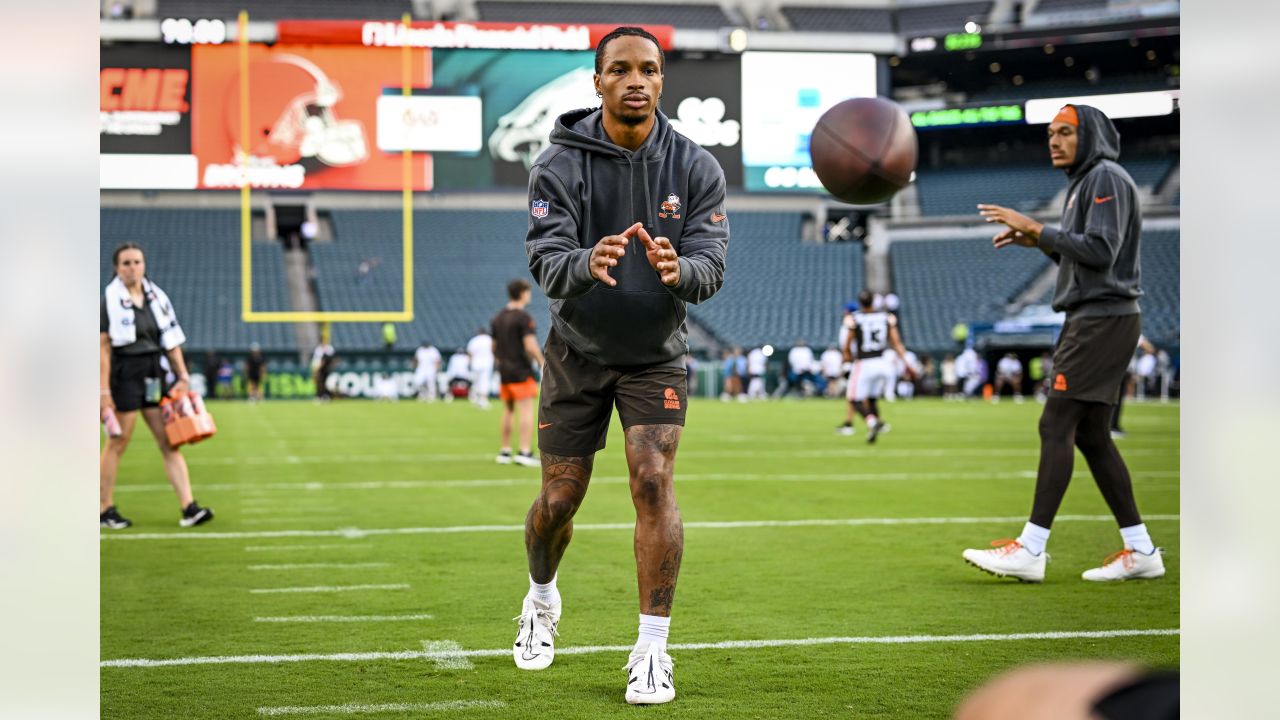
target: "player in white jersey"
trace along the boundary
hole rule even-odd
[[[419,401],[434,402],[438,397],[437,377],[442,359],[440,352],[428,341],[424,341],[414,354],[414,372],[413,381]]]
[[[471,384],[469,393],[471,402],[482,409],[488,409],[495,363],[493,348],[493,339],[483,327],[468,342],[466,350],[470,358]]]
[[[859,310],[853,314],[853,327],[847,336],[844,348],[845,358],[854,362],[849,377],[847,397],[868,425],[867,443],[874,443],[878,433],[886,427],[878,413],[878,400],[894,377],[894,372],[884,354],[890,348],[903,358],[907,352],[898,333],[896,317],[892,313],[873,310],[874,297],[870,291],[864,290],[859,296]]]
[[[767,357],[764,353],[762,348],[757,347],[750,350],[747,356],[747,399],[766,399],[765,382],[765,376],[767,365]]]

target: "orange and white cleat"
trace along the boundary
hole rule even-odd
[[[987,550],[967,549],[963,551],[962,556],[965,561],[981,570],[999,577],[1013,577],[1025,582],[1039,583],[1043,581],[1049,556],[1047,551],[1035,556],[1016,539],[1004,539],[991,542],[992,548]]]
[[[1122,550],[1107,557],[1101,567],[1086,570],[1082,574],[1083,580],[1098,582],[1121,581],[1131,579],[1153,579],[1161,577],[1165,574],[1161,548],[1157,548],[1149,555],[1129,549]]]

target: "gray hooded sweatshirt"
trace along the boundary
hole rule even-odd
[[[1045,227],[1040,236],[1039,247],[1060,265],[1056,288],[1052,303],[1053,309],[1068,313],[1068,319],[1093,316],[1118,316],[1140,313],[1138,300],[1143,293],[1140,287],[1140,247],[1141,225],[1140,199],[1136,185],[1125,169],[1117,163],[1120,145],[1119,134],[1110,119],[1097,109],[1087,105],[1074,105],[1079,120],[1076,161],[1067,171],[1069,186],[1060,228]]]
[[[530,171],[529,192],[531,218],[525,242],[531,273],[550,299],[554,330],[571,347],[598,364],[609,366],[676,364],[687,350],[686,302],[698,303],[712,297],[722,285],[729,232],[725,208],[725,180],[720,166],[707,151],[674,130],[660,110],[647,140],[634,153],[612,143],[603,129],[600,108],[568,112],[557,119],[549,147],[543,151]],[[618,234],[639,221],[651,237],[667,236],[679,256],[680,282],[674,287],[664,286],[648,260],[640,238],[633,238],[625,256],[608,272],[618,285],[612,288],[592,278],[588,265],[591,249],[605,236]]]

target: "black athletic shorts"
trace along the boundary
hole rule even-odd
[[[148,353],[139,355],[112,355],[110,374],[110,390],[117,412],[128,412],[150,407],[158,407],[158,401],[150,403],[146,397],[146,378],[155,378],[161,385],[161,398],[168,389],[163,381],[165,373],[160,363],[161,353]]]
[[[552,328],[544,347],[545,365],[542,374],[539,408],[539,449],[543,452],[572,457],[586,457],[604,448],[613,408],[616,403],[623,429],[638,425],[663,424],[684,425],[687,407],[687,374],[678,357],[671,365],[653,365],[629,367],[600,365],[581,355],[566,344]]]
[[[1138,345],[1141,329],[1141,315],[1136,313],[1121,316],[1086,317],[1069,320],[1063,326],[1053,357],[1053,378],[1049,395],[1076,400],[1114,404],[1118,402],[1126,371]]]

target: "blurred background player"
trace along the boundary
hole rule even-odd
[[[789,395],[793,390],[798,391],[801,397],[807,397],[811,390],[819,386],[819,377],[814,371],[817,364],[812,350],[803,338],[798,338],[788,353],[787,364],[786,383],[775,392],[778,397]]]
[[[844,359],[840,350],[833,346],[828,346],[819,357],[819,363],[825,386],[824,396],[832,398],[839,397],[843,391],[842,381],[844,373]]]
[[[322,329],[320,342],[313,351],[310,365],[315,389],[316,402],[327,402],[332,399],[332,394],[328,388],[327,380],[336,363],[336,352],[329,340],[329,328],[327,323]]]
[[[1047,226],[1007,208],[985,204],[977,205],[985,220],[1007,226],[992,239],[996,249],[1014,245],[1039,249],[1060,266],[1052,309],[1068,313],[1053,358],[1053,383],[1040,421],[1041,455],[1031,516],[1019,538],[989,550],[965,549],[963,559],[992,574],[1038,583],[1044,579],[1049,531],[1073,473],[1074,445],[1079,448],[1120,527],[1124,548],[1081,576],[1088,581],[1104,581],[1162,577],[1165,572],[1159,548],[1155,547],[1138,512],[1129,472],[1109,432],[1125,371],[1140,337],[1140,249],[1142,220],[1137,187],[1125,169],[1117,163],[1120,136],[1109,118],[1092,106],[1067,104],[1047,128],[1052,165],[1067,172],[1069,187],[1060,229]]]
[[[115,275],[104,291],[100,314],[100,418],[114,415],[121,433],[106,440],[100,459],[100,527],[116,530],[127,528],[133,523],[118,513],[113,497],[120,460],[130,442],[140,411],[160,450],[166,474],[179,500],[181,510],[180,527],[192,527],[213,519],[213,510],[198,505],[192,494],[187,464],[180,450],[171,447],[166,435],[160,404],[164,396],[179,396],[188,392],[189,377],[181,348],[186,339],[167,294],[146,277],[146,265],[142,249],[134,243],[125,243],[114,251],[112,258]],[[177,382],[168,388],[164,379],[171,368]]]
[[[469,395],[472,404],[482,409],[488,409],[495,364],[494,352],[493,348],[494,342],[492,337],[486,329],[480,327],[475,335],[468,342],[466,351],[470,359],[471,385]]]
[[[733,348],[728,348],[722,351],[722,370],[724,382],[722,391],[720,395],[720,400],[726,402],[741,395],[743,391],[742,377],[739,372],[738,356]]]
[[[433,402],[439,397],[437,381],[442,358],[438,349],[428,341],[424,339],[414,354],[413,363],[414,370],[413,381],[418,401]]]
[[[1003,355],[997,363],[994,390],[992,398],[993,403],[998,403],[1003,390],[1006,386],[1010,387],[1011,393],[1015,402],[1020,403],[1024,400],[1022,392],[1023,366],[1015,353],[1010,352]]]
[[[1116,403],[1111,429],[1112,439],[1122,439],[1127,435],[1119,423],[1125,397],[1136,373],[1135,393],[1137,388],[1137,384],[1142,383],[1147,376],[1154,376],[1157,363],[1157,351],[1154,345],[1144,336],[1140,335],[1134,358],[1126,369],[1122,388]],[[1144,358],[1150,358],[1149,362],[1143,367]],[[1146,353],[1140,357],[1138,353]],[[1143,369],[1148,370],[1144,375]]]
[[[961,399],[971,397],[976,394],[984,379],[979,358],[975,350],[971,347],[966,347],[956,359],[956,371],[961,384]]]
[[[533,402],[538,390],[533,374],[533,363],[543,368],[545,360],[538,345],[535,320],[526,311],[532,295],[530,283],[518,278],[507,285],[508,303],[491,321],[494,353],[500,380],[499,397],[504,406],[500,428],[500,451],[496,458],[496,463],[535,467],[541,464],[532,456]],[[513,457],[511,443],[513,418],[518,424],[519,453]]]
[[[445,402],[451,402],[458,397],[469,397],[472,382],[471,363],[465,348],[459,348],[449,356],[444,375],[445,389]]]
[[[267,366],[267,362],[261,351],[260,346],[256,342],[251,345],[249,354],[245,361],[245,377],[248,399],[252,402],[263,400],[263,388]]]
[[[767,366],[767,357],[761,347],[754,347],[746,355],[747,398],[750,400],[767,399],[764,378]]]
[[[890,348],[899,356],[904,358],[907,352],[898,333],[896,317],[887,311],[873,309],[875,296],[865,289],[858,296],[859,310],[853,313],[853,326],[847,337],[844,349],[845,357],[853,363],[849,376],[847,396],[866,423],[868,428],[867,443],[874,443],[879,433],[887,428],[879,414],[878,400],[884,393],[887,384],[893,381],[893,372],[884,354]]]
[[[944,399],[949,400],[958,399],[958,392],[959,376],[957,372],[957,365],[955,357],[948,353],[943,359],[940,367],[942,390]]]
[[[572,535],[572,519],[584,499],[597,451],[604,448],[614,404],[619,408],[636,520],[634,544],[640,605],[639,633],[628,662],[625,700],[631,704],[661,704],[675,699],[673,662],[666,648],[683,548],[683,527],[674,492],[674,465],[688,405],[684,357],[688,350],[685,304],[709,300],[722,286],[728,241],[724,172],[710,153],[676,131],[657,108],[663,85],[664,57],[658,40],[641,28],[623,27],[606,34],[597,45],[594,85],[604,107],[567,112],[557,119],[550,147],[540,155],[529,176],[530,223],[525,245],[531,271],[552,302],[553,326],[546,341],[539,414],[539,441],[544,483],[526,518],[526,547],[531,590],[523,601],[513,656],[518,668],[539,670],[551,664],[561,603],[556,584],[557,568]]]

